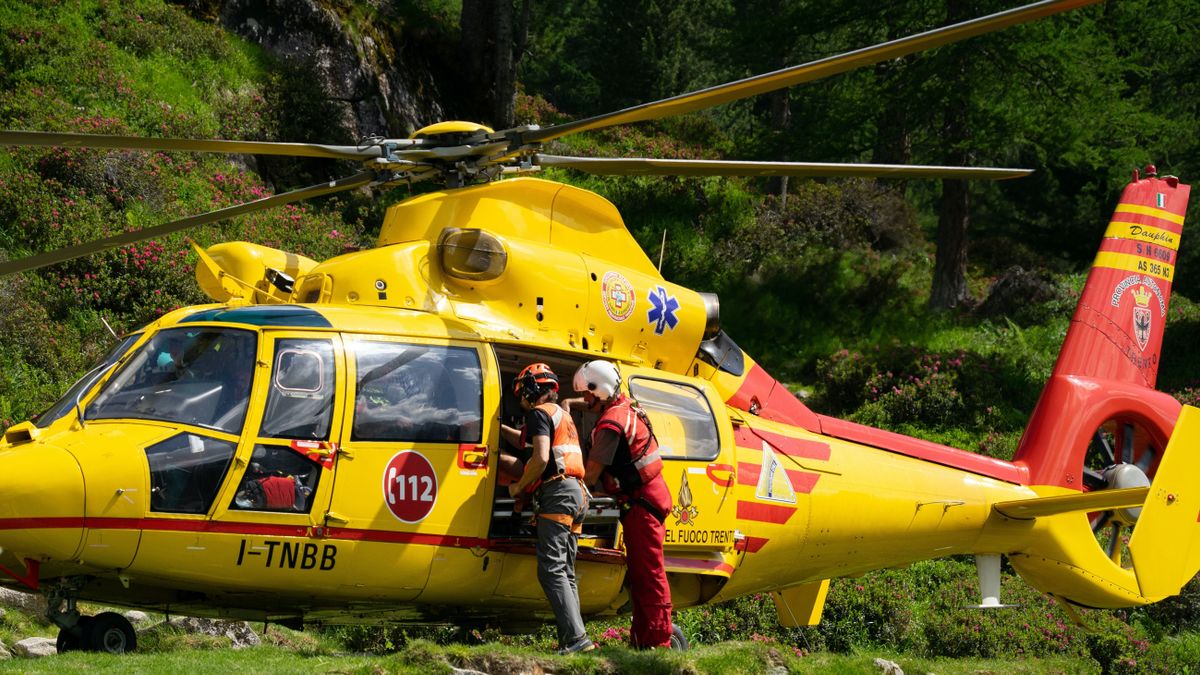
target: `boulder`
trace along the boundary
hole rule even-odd
[[[131,610],[124,613],[123,615],[129,622],[135,626],[149,621],[149,616],[144,612],[136,610]]]
[[[12,659],[12,655],[5,645],[1,640],[0,642],[0,660]]]
[[[904,675],[904,672],[898,664],[889,660],[881,658],[875,658],[873,662],[876,667],[879,668],[883,675]]]
[[[234,649],[259,646],[261,642],[260,638],[248,622],[230,621],[193,617],[184,617],[171,620],[170,625],[185,632],[203,634],[229,638]]]
[[[51,638],[37,637],[30,637],[14,643],[14,649],[18,655],[26,657],[43,657],[57,654],[56,640]]]
[[[1007,317],[1019,325],[1028,325],[1041,319],[1046,310],[1045,305],[1056,298],[1058,289],[1053,280],[1044,273],[1026,270],[1015,265],[1010,267],[994,281],[986,299],[976,308],[976,313],[983,317],[993,318],[1002,316]]]
[[[36,593],[28,593],[7,588],[0,588],[0,605],[5,605],[17,608],[34,615],[41,616],[45,615],[47,608],[47,604],[44,596]]]

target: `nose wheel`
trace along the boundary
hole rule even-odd
[[[136,633],[131,623],[117,612],[104,612],[93,617],[80,616],[75,626],[60,628],[56,643],[58,653],[73,651],[85,651],[116,654],[128,653],[136,650]]]
[[[131,652],[136,649],[136,634],[132,625],[125,617],[115,612],[103,612],[94,616],[82,616],[76,605],[77,588],[69,582],[47,590],[47,618],[61,629],[55,641],[58,653],[74,651],[86,651],[118,654]]]
[[[1161,447],[1146,428],[1135,421],[1126,419],[1112,419],[1097,428],[1087,452],[1083,480],[1086,491],[1143,487],[1149,486],[1161,457]],[[1127,544],[1141,511],[1140,507],[1093,512],[1089,514],[1090,524],[1097,541],[1114,564],[1127,569],[1132,567]]]

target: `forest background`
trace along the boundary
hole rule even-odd
[[[615,178],[551,175],[609,197],[668,279],[721,296],[726,332],[818,411],[1009,459],[1051,366],[1115,200],[1134,169],[1152,163],[1186,181],[1200,172],[1199,1],[1110,0],[1093,7],[697,114],[564,139],[564,154],[1013,166],[1036,169],[1032,177],[1004,182]],[[259,3],[213,0],[100,0],[13,2],[0,6],[0,128],[347,144],[372,135],[402,136],[441,119],[470,119],[501,127],[576,119],[855,49],[1013,5],[989,0],[874,2],[859,0],[702,0],[556,3],[545,0],[398,0]],[[681,615],[680,621],[700,642],[750,638],[810,651],[882,647],[931,656],[1057,655],[1080,659],[1108,671],[1172,670],[1200,661],[1200,590],[1194,580],[1182,597],[1132,612],[1087,612],[1090,630],[1078,628],[1053,604],[1007,576],[1004,591],[1023,608],[998,615],[963,610],[976,594],[970,560],[946,560],[836,583],[820,629],[779,630],[768,598],[750,598]],[[311,160],[51,149],[0,149],[0,254],[11,258],[145,226],[351,173],[345,166]],[[134,330],[174,307],[205,302],[191,275],[195,259],[181,234],[113,250],[0,281],[0,428],[44,410],[112,344],[104,320],[120,332]],[[187,232],[203,245],[241,238],[322,259],[374,241],[384,209],[410,191],[326,198]],[[1193,345],[1200,332],[1200,238],[1183,237],[1158,386],[1190,404],[1200,400],[1200,366]],[[404,642],[404,631],[346,632],[347,641],[375,649]]]

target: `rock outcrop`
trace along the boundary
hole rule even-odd
[[[443,112],[437,101],[437,87],[427,65],[409,59],[402,34],[393,26],[373,24],[372,19],[386,24],[380,1],[364,3],[365,11],[354,12],[352,21],[345,12],[315,0],[222,0],[218,9],[219,23],[243,38],[259,45],[286,64],[312,73],[314,85],[341,109],[340,125],[356,140],[373,135],[406,136],[420,127],[443,118]]]

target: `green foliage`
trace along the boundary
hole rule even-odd
[[[865,352],[840,350],[817,363],[819,388],[812,405],[866,424],[916,435],[1008,459],[1016,445],[1004,436],[1021,431],[1045,377],[1036,368],[1046,357],[1027,358],[1030,348],[1019,339],[989,341],[985,336],[998,329],[987,323],[967,341],[973,350],[956,349],[948,352],[932,352],[920,347],[873,348]],[[1011,323],[1003,332],[1020,335],[1022,331]]]
[[[626,107],[644,101],[669,96],[723,81],[727,74],[717,57],[722,55],[733,3],[692,0],[666,3],[653,0],[619,3],[592,0],[572,3],[544,3],[532,17],[530,53],[522,60],[520,78],[527,86],[543,92],[556,106],[580,116]]]
[[[1196,577],[1186,584],[1179,595],[1169,597],[1159,602],[1133,610],[1130,617],[1143,625],[1155,635],[1176,635],[1187,632],[1200,633],[1200,577]]]
[[[287,133],[287,140],[345,140],[331,137],[329,102],[314,97],[304,74],[280,67],[212,25],[196,21],[179,8],[148,0],[57,5],[10,3],[0,9],[0,111],[0,127],[98,133],[271,139]],[[0,375],[0,427],[28,417],[52,402],[111,342],[101,316],[120,331],[132,330],[174,308],[206,301],[191,277],[196,258],[182,233],[109,250],[5,281],[0,354],[7,366]],[[12,257],[76,244],[271,195],[265,180],[226,159],[157,152],[25,148],[0,152],[0,249]],[[188,231],[186,235],[206,244],[229,240],[247,240],[321,259],[336,255],[364,239],[362,219],[341,217],[354,201],[345,199],[290,206]],[[315,182],[309,166],[271,162],[270,180]]]
[[[836,652],[848,652],[858,648],[886,646],[907,651],[918,647],[920,637],[913,632],[913,618],[911,580],[907,575],[887,572],[856,579],[838,579],[833,582],[818,632],[826,648]]]

